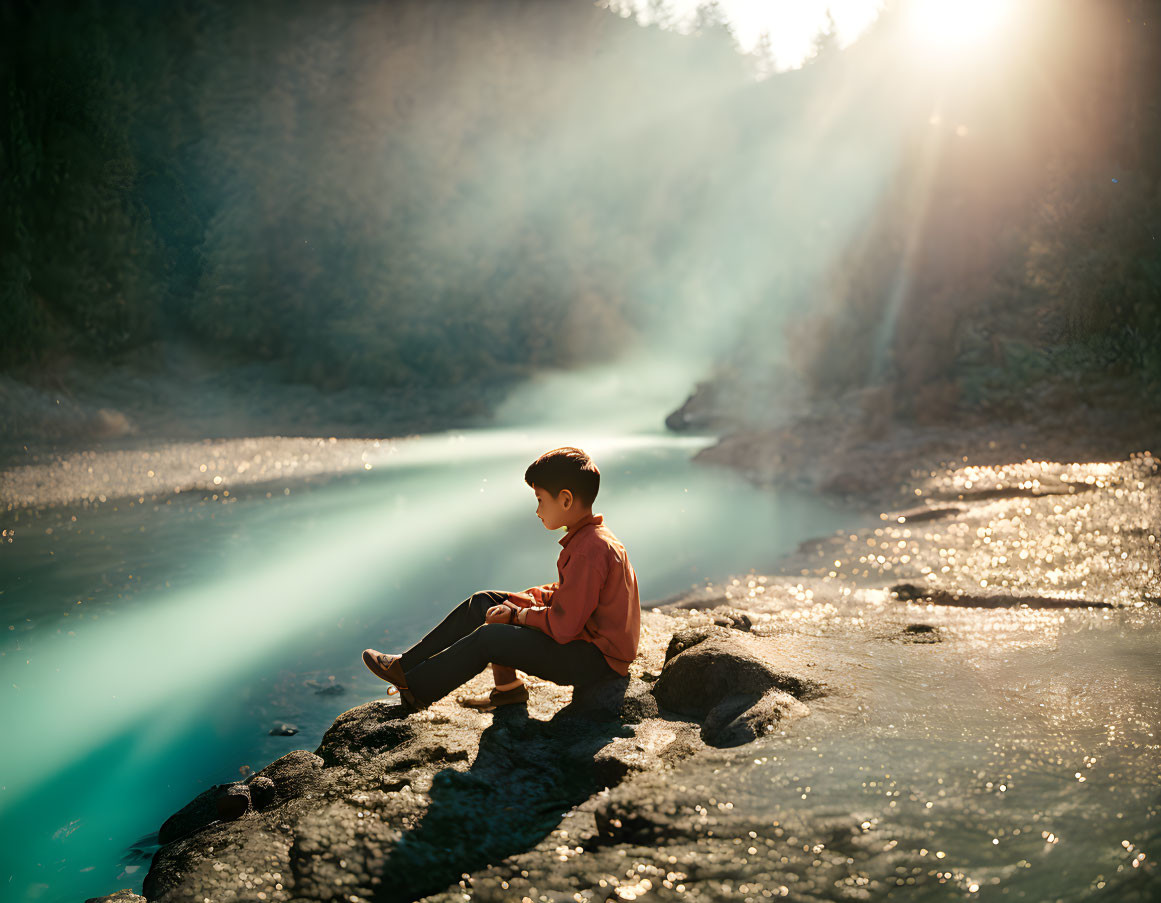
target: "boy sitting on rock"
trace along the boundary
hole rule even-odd
[[[549,531],[566,527],[557,564],[559,581],[518,592],[478,591],[455,608],[438,626],[400,656],[368,649],[363,652],[363,661],[374,674],[393,685],[408,710],[417,711],[444,697],[491,664],[496,686],[487,697],[460,699],[461,704],[486,711],[502,705],[526,702],[529,694],[515,669],[564,685],[583,686],[628,673],[628,665],[636,656],[639,641],[640,603],[636,576],[623,545],[592,509],[599,488],[600,472],[587,454],[577,448],[565,447],[546,452],[527,468],[524,481],[534,490],[538,504],[535,512]]]

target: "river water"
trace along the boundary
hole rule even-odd
[[[598,510],[630,551],[647,605],[709,581],[771,568],[803,539],[858,525],[866,516],[790,492],[758,491],[730,472],[693,465],[690,458],[713,437],[670,435],[662,424],[691,384],[686,374],[646,364],[542,377],[515,392],[491,422],[468,429],[401,439],[263,438],[209,442],[153,442],[26,461],[2,474],[5,494],[20,504],[4,517],[0,556],[2,706],[7,735],[0,778],[0,880],[5,900],[73,901],[127,887],[140,890],[161,821],[210,784],[238,779],[294,748],[313,748],[335,715],[383,693],[383,684],[365,672],[358,655],[365,646],[403,650],[457,602],[478,589],[519,589],[554,579],[558,537],[541,526],[523,470],[541,452],[560,445],[581,445],[603,470]],[[269,734],[286,723],[298,729],[296,737]]]
[[[807,640],[808,654],[824,668],[832,696],[812,703],[810,716],[728,755],[710,766],[690,759],[665,776],[671,797],[650,801],[655,811],[675,812],[678,838],[643,863],[671,862],[650,879],[674,871],[669,885],[685,884],[678,896],[661,889],[658,899],[945,900],[1107,901],[1147,903],[1161,898],[1156,858],[1161,835],[1161,654],[1161,612],[1151,605],[1104,610],[938,610],[857,592],[847,598],[790,600],[773,621]],[[901,626],[914,620],[936,625],[943,642],[914,644],[902,640]]]

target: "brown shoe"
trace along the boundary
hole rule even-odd
[[[526,703],[530,697],[526,685],[504,691],[494,687],[486,697],[460,697],[457,701],[461,706],[484,712],[490,712],[499,706]]]
[[[398,691],[408,689],[406,677],[401,666],[401,656],[381,653],[373,649],[365,649],[362,654],[363,661],[369,670],[381,679],[392,684],[389,692]]]
[[[408,712],[416,712],[427,708],[427,704],[420,701],[410,692],[401,664],[401,656],[381,653],[373,649],[365,649],[362,655],[365,664],[376,676],[392,685],[388,691],[389,695],[399,694],[402,705]]]

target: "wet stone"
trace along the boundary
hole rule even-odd
[[[250,779],[251,797],[256,807],[263,809],[278,805],[313,791],[321,785],[324,779],[323,769],[324,763],[321,757],[305,750],[295,750],[283,756],[260,771]]]
[[[941,643],[943,639],[938,628],[931,624],[908,624],[903,630],[902,635],[903,642],[914,644],[928,644]]]
[[[742,694],[726,697],[707,714],[702,726],[701,737],[706,744],[719,748],[740,746],[749,743],[773,730],[778,725],[787,720],[803,717],[809,714],[809,708],[793,696],[775,688],[756,699],[751,695]]]
[[[747,632],[753,628],[753,621],[747,613],[736,609],[722,608],[711,612],[715,625]]]
[[[398,705],[381,701],[375,701],[349,710],[338,717],[324,735],[317,753],[328,766],[349,761],[363,754],[392,749],[414,739],[417,733],[417,726]]]
[[[891,587],[890,592],[891,596],[900,601],[913,601],[927,598],[930,594],[930,590],[911,583],[902,583]]]
[[[244,784],[234,784],[226,787],[215,801],[215,808],[219,818],[225,821],[229,821],[239,818],[249,810],[251,805],[250,791],[248,786]]]
[[[722,628],[698,628],[675,635],[670,643],[664,668],[652,691],[662,707],[679,714],[702,718],[727,698],[749,697],[752,704],[773,688],[798,698],[810,698],[821,694],[823,688],[816,681],[780,668],[776,665],[777,647],[772,641],[728,631],[722,636]]]
[[[248,783],[251,802],[256,809],[262,809],[270,807],[276,801],[275,783],[271,778],[263,775],[257,775],[250,779]]]

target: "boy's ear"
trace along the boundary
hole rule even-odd
[[[561,504],[564,509],[570,508],[574,500],[573,494],[567,489],[562,489],[558,497]]]

